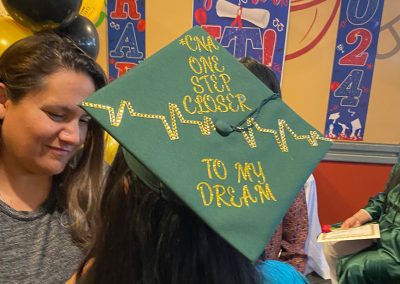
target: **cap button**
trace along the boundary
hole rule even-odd
[[[223,120],[217,120],[215,123],[215,127],[217,132],[222,136],[226,137],[227,136],[234,131],[233,128],[233,127]]]

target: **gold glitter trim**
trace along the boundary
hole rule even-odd
[[[130,101],[122,100],[120,104],[116,115],[113,107],[107,105],[97,104],[89,102],[83,102],[82,105],[86,107],[105,110],[108,111],[109,115],[110,124],[116,127],[120,126],[124,114],[125,108],[128,109],[128,113],[132,117],[148,119],[157,119],[161,121],[168,135],[170,140],[175,140],[179,139],[179,135],[177,123],[177,118],[180,123],[185,124],[197,125],[202,135],[210,135],[211,131],[215,131],[215,126],[211,118],[203,115],[203,121],[185,119],[179,108],[176,104],[170,103],[168,105],[171,122],[171,126],[168,122],[166,116],[159,114],[148,114],[135,112]],[[332,140],[319,135],[317,131],[310,131],[309,134],[299,135],[292,129],[286,121],[282,119],[278,119],[278,130],[274,129],[261,127],[252,117],[247,120],[247,126],[255,126],[242,131],[243,138],[251,148],[256,148],[257,146],[254,134],[254,130],[263,133],[272,134],[281,152],[288,152],[289,150],[287,143],[286,132],[287,132],[296,140],[305,140],[313,147],[318,146],[318,140],[328,142],[332,141]]]
[[[216,130],[214,124],[211,118],[204,116],[204,121],[190,120],[184,118],[178,106],[175,104],[170,103],[168,104],[171,121],[171,127],[167,120],[166,116],[158,114],[147,114],[135,112],[130,101],[122,100],[118,109],[116,117],[115,115],[114,108],[110,106],[85,102],[82,103],[83,106],[92,108],[99,109],[107,110],[109,114],[110,124],[113,126],[117,127],[121,124],[125,108],[127,108],[130,116],[139,118],[152,119],[157,119],[161,121],[171,141],[179,139],[179,136],[177,124],[177,117],[179,122],[183,124],[188,124],[197,125],[200,130],[202,135],[210,135],[212,130]]]
[[[308,135],[298,135],[289,125],[286,121],[282,119],[278,119],[279,136],[277,131],[273,129],[264,128],[259,125],[252,117],[248,123],[253,124],[256,130],[260,132],[266,133],[273,134],[277,144],[281,152],[287,152],[289,151],[286,139],[286,132],[287,130],[291,136],[296,140],[306,140],[310,145],[314,147],[318,146],[318,140],[323,141],[330,142],[331,139],[320,136],[317,131],[310,131]],[[250,142],[255,144],[255,140]],[[251,138],[254,139],[254,136]]]

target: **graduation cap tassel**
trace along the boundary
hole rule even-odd
[[[229,135],[233,132],[241,132],[245,131],[254,126],[254,123],[251,124],[247,126],[243,127],[241,126],[251,117],[253,117],[253,121],[256,121],[261,110],[264,105],[270,101],[281,97],[280,93],[276,93],[269,97],[263,100],[257,108],[251,112],[241,121],[235,126],[229,125],[226,121],[222,120],[217,120],[215,123],[216,130],[220,135],[225,137]]]

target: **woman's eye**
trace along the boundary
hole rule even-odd
[[[65,115],[56,113],[50,112],[46,112],[47,114],[50,118],[51,119],[57,122],[63,121],[64,120],[64,116]]]
[[[88,124],[90,122],[91,118],[89,117],[84,117],[79,120],[82,124],[83,123]]]

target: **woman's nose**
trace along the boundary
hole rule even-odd
[[[60,140],[71,145],[78,145],[84,142],[82,138],[84,135],[83,130],[82,130],[78,119],[78,121],[73,120],[65,124],[62,130],[60,131],[59,136]]]

